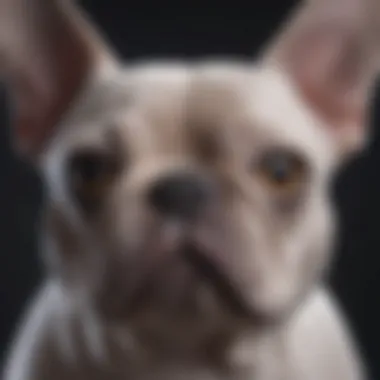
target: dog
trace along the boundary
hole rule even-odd
[[[364,380],[365,368],[347,324],[325,284],[336,228],[335,213],[329,197],[329,184],[340,166],[366,145],[370,101],[378,72],[377,17],[380,12],[370,0],[304,0],[255,62],[219,61],[122,64],[114,50],[70,0],[0,0],[0,68],[14,105],[12,122],[15,150],[31,162],[44,180],[47,200],[43,220],[43,259],[46,266],[46,280],[32,302],[15,338],[4,367],[4,380],[152,380],[338,380]]]

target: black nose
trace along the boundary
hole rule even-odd
[[[169,175],[158,180],[152,187],[149,192],[148,196],[151,206],[162,215],[175,218],[186,219],[190,219],[196,217],[206,203],[210,196],[210,186],[205,179],[203,179],[194,174],[186,173],[178,173]]]

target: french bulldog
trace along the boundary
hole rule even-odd
[[[339,167],[363,147],[367,139],[369,108],[378,71],[379,6],[370,0],[304,0],[254,62],[208,60],[190,63],[180,61],[124,64],[84,14],[69,0],[0,0],[0,67],[13,105],[12,121],[15,149],[33,164],[45,183],[46,199],[43,220],[43,260],[46,265],[46,280],[29,307],[11,347],[4,369],[3,380],[363,380],[366,372],[349,327],[324,282],[330,265],[336,228],[335,213],[329,194],[330,183]]]

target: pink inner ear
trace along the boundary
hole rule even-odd
[[[365,99],[360,97],[363,73],[362,51],[358,46],[353,34],[338,25],[334,27],[328,26],[324,29],[318,28],[302,36],[288,56],[288,68],[302,95],[317,114],[331,125],[337,127],[349,124],[360,126],[362,122]]]
[[[56,125],[63,114],[67,110],[86,78],[91,62],[89,51],[78,46],[74,46],[75,42],[69,46],[62,41],[59,52],[51,57],[52,59],[47,68],[48,72],[43,73],[39,73],[35,76],[26,74],[24,77],[17,77],[17,83],[13,84],[16,107],[16,113],[14,122],[14,126],[17,140],[21,152],[34,155],[40,152],[44,144],[54,131]]]
[[[4,60],[4,70],[9,84],[10,94],[13,98],[14,104],[14,115],[13,126],[17,144],[22,153],[34,156],[41,152],[48,138],[50,138],[58,122],[80,90],[90,71],[96,63],[102,47],[86,21],[73,6],[72,1],[50,0],[10,0],[3,4],[1,17],[7,18],[13,21],[9,25],[11,35],[2,35],[0,43]],[[27,5],[29,9],[23,9]]]

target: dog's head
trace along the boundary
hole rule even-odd
[[[0,51],[15,107],[13,128],[17,144],[40,169],[47,189],[47,224],[57,252],[49,258],[55,275],[87,305],[109,320],[126,323],[137,331],[163,332],[198,337],[280,319],[293,309],[320,277],[328,259],[328,249],[334,226],[328,192],[332,174],[340,163],[365,141],[367,110],[377,64],[367,3],[357,0],[307,0],[277,39],[255,64],[219,63],[123,66],[68,1],[6,0],[0,6],[1,22]]]

